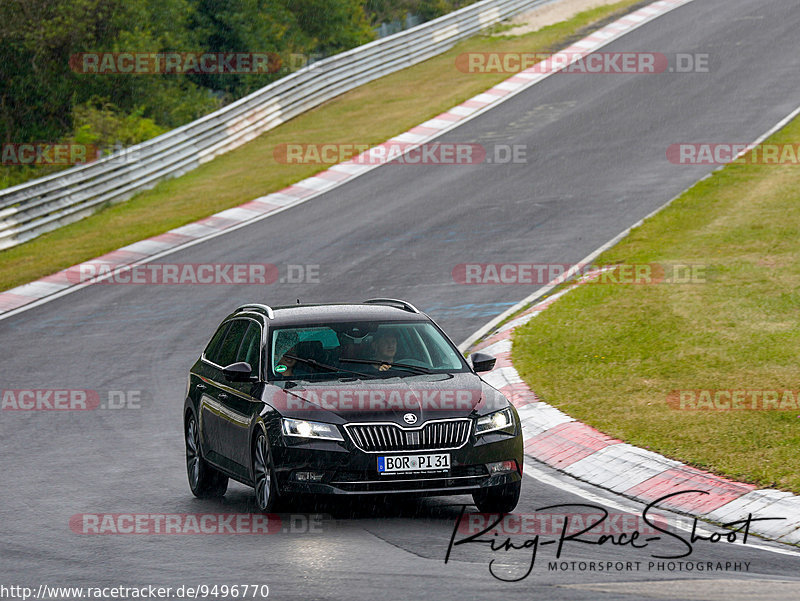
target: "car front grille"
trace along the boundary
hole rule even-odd
[[[465,444],[469,435],[472,421],[468,419],[432,420],[417,428],[404,428],[396,424],[385,423],[373,424],[347,424],[345,428],[356,445],[362,450],[368,452],[412,451],[431,450],[445,450],[459,448]]]

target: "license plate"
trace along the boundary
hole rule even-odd
[[[439,471],[449,470],[450,466],[450,456],[447,452],[438,454],[412,455],[384,456],[377,457],[378,473],[422,472]]]

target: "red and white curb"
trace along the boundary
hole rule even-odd
[[[749,517],[781,517],[786,519],[753,523],[750,531],[769,539],[792,544],[800,544],[800,498],[790,493],[771,489],[760,489],[706,472],[612,438],[593,428],[578,421],[539,399],[521,378],[511,362],[511,336],[514,329],[526,323],[544,310],[560,297],[585,282],[597,277],[603,269],[585,276],[578,282],[539,302],[499,328],[471,348],[472,352],[479,350],[497,356],[496,368],[482,379],[506,395],[517,409],[522,421],[525,453],[532,458],[580,480],[642,502],[649,503],[673,492],[699,490],[708,493],[684,494],[660,503],[660,507],[725,524]]]
[[[118,269],[148,262],[187,247],[234,230],[316,197],[397,157],[389,151],[401,146],[408,152],[492,108],[591,53],[652,20],[693,0],[660,0],[625,16],[561,51],[570,59],[568,65],[560,62],[553,68],[550,59],[516,74],[492,88],[364,153],[355,159],[338,164],[320,173],[281,190],[151,238],[134,243],[94,259],[32,282],[0,293],[0,320],[65,295],[110,276]],[[91,278],[87,274],[100,272],[106,275],[100,278]],[[81,265],[92,265],[95,269],[81,269]]]

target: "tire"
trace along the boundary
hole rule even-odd
[[[191,414],[186,421],[185,428],[186,457],[187,475],[192,493],[199,498],[215,498],[224,496],[228,486],[228,477],[216,470],[203,459],[200,452],[199,430],[195,417]]]
[[[269,442],[265,432],[260,431],[254,440],[252,452],[253,460],[254,488],[256,503],[259,511],[266,513],[276,512],[283,504],[284,499],[279,496]]]
[[[514,510],[519,500],[521,489],[521,481],[508,484],[487,488],[473,493],[473,500],[479,511],[483,513],[509,513]]]

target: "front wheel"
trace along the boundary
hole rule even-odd
[[[256,502],[259,510],[267,513],[277,511],[280,501],[277,491],[277,482],[274,472],[268,439],[264,432],[260,432],[254,441],[253,454],[254,484]]]
[[[521,489],[521,481],[511,483],[487,488],[473,493],[473,500],[479,511],[483,513],[509,513],[514,510],[519,500]]]
[[[220,497],[224,495],[228,486],[228,477],[216,470],[203,459],[200,452],[199,430],[195,417],[191,415],[186,422],[185,440],[186,444],[186,461],[188,480],[193,494],[199,498],[207,498]]]

